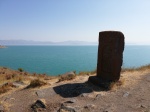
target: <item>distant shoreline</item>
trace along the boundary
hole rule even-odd
[[[6,48],[6,46],[4,46],[0,45],[0,48]]]

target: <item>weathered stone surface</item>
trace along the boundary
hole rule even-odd
[[[123,33],[122,33],[118,31],[104,31],[99,33],[99,43],[98,54],[97,71],[97,77],[95,78],[99,78],[97,80],[92,77],[90,77],[90,80],[94,80],[95,83],[99,83],[100,82],[99,79],[105,84],[105,82],[116,81],[118,81],[120,77],[121,68],[123,60],[124,41],[124,37]],[[95,82],[95,80],[97,81],[99,82]]]
[[[98,86],[100,86],[106,89],[109,89],[109,87],[112,81],[113,82],[118,81],[120,77],[121,68],[123,60],[124,41],[124,34],[118,31],[104,31],[99,33],[99,43],[98,52],[97,69],[97,76],[93,76],[89,77],[89,81]]]
[[[98,55],[97,72],[97,76],[105,80],[112,80],[114,81],[119,80],[120,76],[120,74],[122,63],[123,54],[124,46],[124,36],[121,32],[113,31],[106,31],[104,32],[100,32],[99,35],[99,46]]]
[[[14,87],[18,87],[17,88],[21,86],[22,86],[26,85],[22,82],[20,81],[16,81],[12,83]]]

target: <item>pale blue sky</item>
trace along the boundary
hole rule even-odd
[[[54,41],[54,42],[71,40],[88,41],[94,42],[98,40],[98,32],[106,30],[118,30],[123,32],[125,36],[126,43],[146,44],[150,44],[150,0],[0,0],[0,39],[9,39],[16,40],[16,39],[44,41]]]

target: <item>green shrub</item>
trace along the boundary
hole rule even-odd
[[[18,68],[18,71],[23,72],[24,70],[22,68]]]

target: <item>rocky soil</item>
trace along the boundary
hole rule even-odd
[[[59,82],[57,78],[48,79],[47,81],[47,85],[40,87],[27,89],[28,83],[25,83],[15,82],[16,88],[9,91],[0,95],[0,112],[150,112],[150,70],[142,70],[140,71],[125,71],[125,72],[121,74],[121,79],[122,85],[114,85],[111,90],[107,90],[107,91],[88,82],[87,81],[89,76],[87,75],[82,75],[78,76],[72,80],[66,81],[61,81]],[[91,74],[94,75],[96,74]]]

